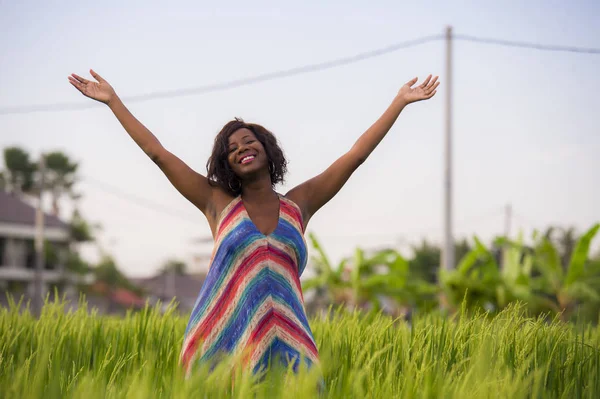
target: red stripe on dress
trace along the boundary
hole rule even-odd
[[[304,233],[304,228],[302,219],[302,215],[297,207],[297,205],[293,205],[291,204],[289,199],[285,199],[281,204],[281,212],[284,213],[289,216],[298,223],[303,233]]]
[[[258,342],[262,342],[266,334],[270,331],[272,326],[275,325],[288,332],[291,337],[296,340],[309,350],[314,356],[317,356],[317,350],[312,340],[307,336],[305,332],[294,323],[275,309],[271,309],[266,313],[248,339],[247,344],[251,347],[259,347]]]
[[[228,308],[228,306],[236,296],[240,284],[244,279],[256,266],[260,266],[263,261],[268,258],[268,253],[264,247],[259,247],[246,257],[244,261],[232,275],[223,291],[222,295],[215,299],[215,303],[210,312],[203,321],[201,325],[197,328],[198,333],[204,335],[200,332],[204,331],[212,325],[214,321],[219,320],[223,314]]]
[[[220,223],[217,234],[217,239],[218,239],[223,230],[228,226],[228,225],[243,209],[241,200],[239,200],[227,214],[220,222]]]

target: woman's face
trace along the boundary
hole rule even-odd
[[[265,150],[261,142],[259,141],[251,130],[245,128],[241,128],[232,134],[228,140],[228,162],[233,171],[239,178],[243,179],[256,173],[264,169],[268,170],[268,158]]]

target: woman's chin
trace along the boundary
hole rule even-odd
[[[252,162],[246,165],[240,165],[236,171],[236,173],[241,179],[252,178],[257,177],[255,176],[265,171],[268,173],[268,168],[263,166],[262,168],[260,164],[255,164]]]

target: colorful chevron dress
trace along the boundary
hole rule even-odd
[[[236,198],[221,212],[208,274],[200,291],[186,329],[180,360],[188,376],[195,364],[206,363],[212,364],[220,354],[241,355],[245,366],[256,372],[265,368],[277,359],[286,366],[291,363],[296,372],[302,358],[308,367],[318,362],[318,353],[305,311],[300,279],[307,262],[307,253],[301,213],[297,204],[279,194],[280,207],[278,226],[269,236],[261,233],[251,220],[241,198]]]

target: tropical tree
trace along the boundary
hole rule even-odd
[[[555,244],[560,256],[563,267],[567,266],[574,250],[577,240],[577,233],[574,227],[563,228],[555,226],[550,226],[545,232],[543,236]]]
[[[571,257],[566,266],[562,266],[559,251],[548,234],[540,235],[534,232],[534,243],[531,247],[524,245],[521,234],[514,242],[503,236],[495,240],[494,247],[504,247],[503,268],[500,267],[493,250],[489,249],[476,237],[474,249],[463,257],[455,270],[440,272],[443,288],[454,305],[458,305],[465,299],[467,306],[479,306],[494,310],[502,309],[512,301],[522,301],[527,303],[531,312],[537,314],[550,311],[560,314],[563,320],[568,320],[576,306],[581,303],[596,304],[600,301],[600,263],[589,262],[588,254],[591,241],[600,227],[597,223],[577,240]]]
[[[169,259],[163,266],[161,270],[164,273],[173,272],[177,275],[185,275],[187,271],[187,267],[186,263],[180,260],[174,259]]]
[[[8,147],[3,150],[4,164],[4,168],[1,179],[2,189],[20,196],[21,195],[31,193],[34,189],[36,165],[30,159],[29,153],[20,147]]]
[[[381,309],[385,299],[391,300],[397,305],[411,308],[435,302],[435,295],[438,291],[437,287],[419,276],[410,273],[409,264],[405,258],[397,251],[393,249],[380,250],[368,256],[360,249],[356,249],[355,254],[355,259],[351,275],[351,281],[354,292],[354,296],[361,303],[369,302],[371,308]]]
[[[336,303],[343,302],[346,297],[351,298],[348,294],[348,285],[343,276],[349,272],[348,262],[347,258],[341,260],[339,264],[334,268],[324,249],[318,240],[314,233],[309,233],[308,236],[311,245],[316,252],[311,258],[311,263],[315,276],[302,282],[303,291],[308,292],[306,291],[315,290],[315,300],[311,302],[313,308],[321,308],[325,306],[329,303]],[[312,311],[317,309],[308,309]]]
[[[460,260],[456,268],[448,271],[440,268],[439,275],[439,279],[441,286],[449,305],[455,307],[465,302],[467,306],[474,306],[492,309],[497,308],[497,303],[496,296],[498,287],[501,283],[502,279],[495,255],[492,250],[488,249],[477,236],[474,236],[474,248],[464,255]]]
[[[438,280],[438,272],[440,267],[441,251],[440,247],[431,243],[423,239],[419,245],[412,246],[413,255],[409,262],[409,266],[411,273],[421,278],[430,283],[436,283]],[[455,258],[459,260],[472,249],[466,238],[454,244],[455,254]]]
[[[353,258],[345,258],[334,268],[314,234],[310,233],[309,237],[318,255],[312,258],[316,276],[303,282],[304,291],[317,290],[316,295],[321,299],[326,296],[332,303],[343,304],[351,308],[373,309],[378,310],[391,305],[396,308],[403,305],[410,307],[433,300],[437,289],[434,285],[428,283],[418,276],[411,275],[408,262],[395,249],[386,249],[368,253],[358,247]],[[395,309],[387,309],[393,313]]]
[[[542,273],[536,286],[542,293],[549,296],[552,300],[549,304],[549,309],[560,313],[563,320],[568,320],[577,304],[587,302],[600,303],[599,278],[600,271],[594,262],[589,262],[589,252],[592,241],[600,228],[600,224],[595,224],[577,240],[571,256],[566,266],[562,265],[558,249],[546,236],[541,237],[535,246],[534,266]]]
[[[54,151],[44,155],[46,167],[45,176],[45,184],[46,190],[50,193],[52,200],[52,213],[55,217],[59,215],[59,199],[65,194],[73,194],[73,187],[77,179],[77,174],[78,164],[71,161],[67,155],[59,151]]]
[[[139,293],[140,289],[133,284],[119,269],[114,258],[106,253],[104,253],[99,263],[94,267],[94,273],[97,281],[105,284],[110,293],[118,288],[123,288]]]

